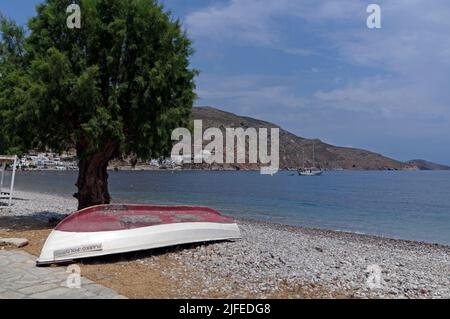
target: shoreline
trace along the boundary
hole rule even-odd
[[[192,168],[166,168],[166,169],[147,167],[143,166],[141,167],[132,168],[130,167],[122,167],[116,168],[112,167],[108,167],[108,172],[173,172],[184,172],[182,171],[193,172],[205,171],[208,172],[260,172],[260,169],[230,169],[228,168],[218,169],[198,168],[200,169]],[[324,172],[450,172],[450,170],[442,169],[415,169],[411,168],[399,169],[341,169],[323,169]],[[17,172],[78,172],[78,169],[67,169],[63,170],[59,169],[21,169]],[[277,172],[297,172],[299,168],[280,168]]]
[[[129,298],[253,298],[450,298],[450,246],[387,238],[369,235],[293,226],[243,219],[237,219],[243,236],[241,241],[186,246],[105,257],[82,261],[83,273],[89,278],[115,290]],[[75,208],[75,199],[45,194],[17,191],[16,197],[20,198],[10,214],[0,207],[0,234],[15,234],[29,236],[30,242],[29,251],[36,255],[50,230],[49,222],[71,212],[70,206]],[[382,286],[372,290],[367,284],[369,267],[377,264],[381,271]],[[17,229],[17,225],[30,223],[32,217],[40,226],[34,225],[24,229]]]
[[[312,235],[316,235],[344,238],[350,239],[355,238],[371,242],[378,241],[384,241],[387,243],[395,243],[407,245],[427,246],[431,248],[437,248],[450,249],[450,245],[439,243],[434,243],[422,241],[406,239],[386,237],[385,236],[361,233],[342,230],[335,230],[322,228],[292,225],[273,222],[262,221],[253,219],[235,218],[235,220],[257,225],[265,225],[280,230],[300,231]]]
[[[280,229],[284,229],[299,230],[313,234],[324,234],[328,235],[358,237],[375,240],[402,242],[406,244],[413,244],[437,247],[450,248],[450,244],[446,244],[437,242],[432,242],[410,239],[389,237],[378,234],[374,234],[358,232],[354,232],[350,230],[329,229],[325,228],[286,224],[276,222],[260,220],[248,218],[243,218],[235,217],[235,221],[241,221],[249,223],[271,226]],[[65,196],[46,193],[41,193],[33,191],[19,190],[14,190],[14,197],[20,198],[22,193],[22,195],[34,197],[34,196],[47,198],[50,200],[54,199],[57,205],[49,205],[62,210],[59,212],[47,212],[53,217],[58,217],[58,215],[70,214],[76,211],[76,200],[70,195]],[[25,204],[24,211],[15,212],[15,214],[26,215],[31,213],[35,213],[34,207],[27,207]],[[0,204],[0,218],[2,215],[2,207]],[[48,205],[46,204],[43,207],[45,211]],[[121,203],[124,204],[132,204],[130,203]],[[37,217],[45,217],[45,215]],[[63,203],[69,206],[65,206]],[[73,208],[70,208],[71,204]],[[4,210],[8,208],[3,208]]]

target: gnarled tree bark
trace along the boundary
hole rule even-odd
[[[79,210],[97,205],[110,204],[111,200],[108,188],[108,174],[107,170],[109,161],[111,160],[116,153],[117,147],[115,143],[109,143],[102,151],[89,155],[85,155],[78,153],[80,159],[78,164],[79,170],[78,179],[76,185],[79,191],[73,196],[78,199],[78,208]]]

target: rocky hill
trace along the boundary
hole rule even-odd
[[[336,146],[325,143],[319,140],[305,139],[280,128],[280,168],[285,169],[294,169],[302,166],[303,150],[305,155],[305,166],[312,166],[313,150],[313,146],[315,147],[316,159],[316,166],[326,169],[335,170],[343,169],[358,170],[393,170],[416,169],[415,164],[404,163],[366,150]],[[203,120],[203,130],[212,127],[217,127],[224,131],[226,127],[236,128],[241,127],[245,129],[250,127],[257,128],[273,128],[278,126],[274,124],[248,117],[244,117],[223,111],[210,107],[197,107],[193,109],[193,118],[197,120]],[[258,168],[247,165],[240,165],[234,168],[248,169]]]
[[[407,163],[416,167],[420,170],[450,170],[450,167],[445,165],[438,164],[424,160],[419,159],[417,160],[412,160]]]

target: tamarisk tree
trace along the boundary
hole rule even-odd
[[[28,21],[29,32],[21,34],[25,38],[15,59],[19,59],[20,64],[11,57],[5,57],[5,63],[14,75],[9,81],[12,98],[7,99],[5,106],[13,111],[8,114],[14,117],[15,130],[10,133],[21,137],[21,142],[27,147],[63,151],[72,148],[76,150],[79,161],[78,192],[74,195],[78,200],[80,209],[94,205],[110,203],[107,167],[112,159],[125,155],[132,155],[143,159],[156,158],[170,153],[172,129],[189,125],[191,111],[195,98],[195,82],[196,71],[190,68],[189,58],[193,52],[189,41],[178,20],[174,20],[155,0],[83,0],[77,1],[81,9],[82,19],[81,28],[68,28],[66,8],[73,1],[49,0],[37,7],[37,15]],[[2,79],[0,84],[2,88],[9,85]],[[2,42],[8,41],[4,35]]]
[[[21,103],[20,84],[24,73],[25,61],[24,57],[25,53],[24,45],[25,41],[25,33],[24,29],[18,26],[13,22],[0,15],[0,30],[1,34],[0,49],[0,154],[20,154],[23,150],[23,146],[22,141],[17,133],[18,127],[14,115],[17,110],[16,106]]]

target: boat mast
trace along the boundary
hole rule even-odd
[[[313,167],[317,167],[315,165],[315,143],[313,143]]]
[[[305,152],[303,148],[302,150],[302,165],[303,171],[305,168]]]

